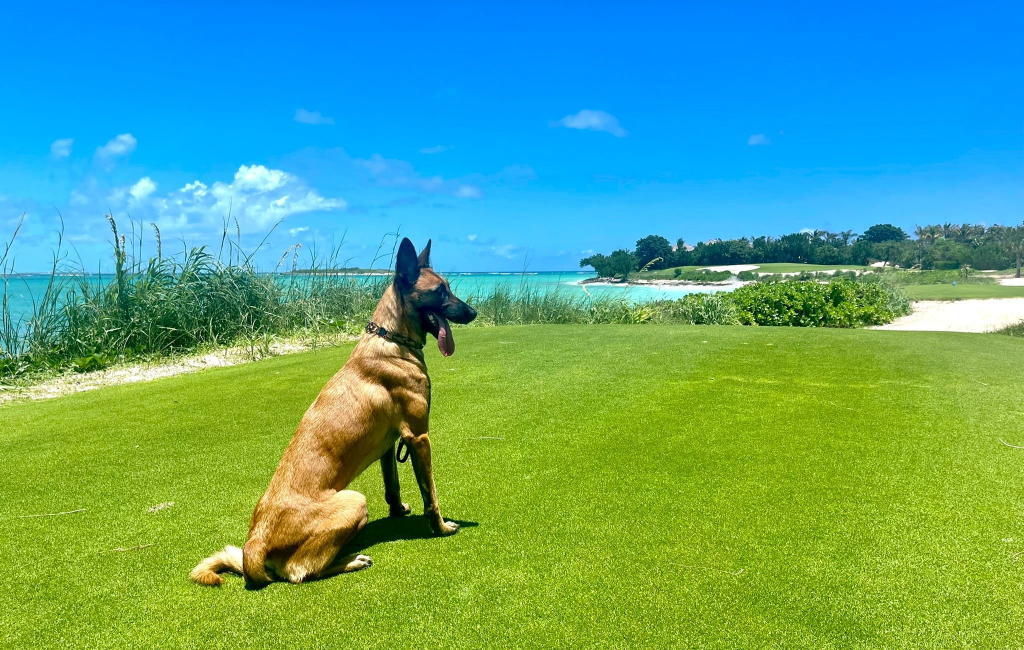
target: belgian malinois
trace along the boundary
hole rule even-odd
[[[189,575],[192,580],[203,585],[221,585],[221,572],[241,573],[250,589],[278,580],[298,583],[370,567],[372,559],[359,553],[339,558],[339,551],[362,530],[368,519],[366,496],[344,488],[373,462],[380,460],[383,473],[385,498],[392,516],[406,516],[411,508],[400,499],[396,444],[400,440],[408,447],[429,523],[435,535],[454,535],[459,525],[442,519],[433,476],[429,436],[430,382],[422,350],[428,333],[436,337],[441,354],[449,357],[456,349],[449,322],[464,324],[474,320],[476,311],[453,294],[447,282],[430,268],[430,241],[418,256],[412,243],[406,237],[399,246],[394,279],[377,306],[366,329],[345,365],[326,385],[304,415],[266,491],[255,507],[245,548],[229,546],[201,562]]]

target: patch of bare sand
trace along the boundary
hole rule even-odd
[[[1024,321],[1024,298],[1008,298],[1004,299],[984,299],[953,301],[918,301],[913,303],[911,314],[886,325],[875,328],[885,330],[968,332],[977,333],[991,332]]]
[[[54,398],[73,393],[93,390],[104,387],[148,381],[220,367],[234,366],[266,358],[301,352],[320,347],[330,347],[354,340],[358,337],[340,333],[314,341],[302,338],[275,340],[262,349],[235,347],[169,359],[121,365],[90,373],[69,373],[28,386],[0,386],[0,405],[17,400],[37,400]]]
[[[1024,277],[1021,278],[1012,277],[1008,278],[1004,278],[999,281],[1000,284],[1004,286],[1024,286]]]

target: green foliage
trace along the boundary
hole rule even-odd
[[[737,274],[738,279],[742,281],[756,281],[759,277],[758,271],[749,270],[745,270],[747,271],[742,271]]]
[[[628,278],[628,274],[636,270],[637,266],[637,257],[630,251],[623,249],[618,249],[608,256],[601,254],[596,254],[580,260],[580,267],[592,266],[599,277],[613,278],[621,276],[624,281]]]
[[[714,293],[698,293],[690,294],[681,299],[664,304],[664,321],[676,323],[698,325],[736,325],[740,324],[736,308],[730,294],[723,292]]]
[[[872,243],[879,243],[893,241],[898,242],[908,239],[907,233],[901,228],[888,224],[877,224],[869,228],[860,236],[860,240]]]
[[[745,324],[758,325],[812,327],[857,327],[883,324],[909,312],[909,301],[894,287],[881,283],[857,283],[842,279],[827,283],[799,281],[751,284],[736,290],[731,295],[737,309],[740,321]]]
[[[609,277],[616,277],[621,276],[623,281],[628,280],[628,274],[634,271],[637,267],[637,257],[631,252],[624,249],[615,250],[609,257],[608,266]]]
[[[660,260],[655,262],[649,267],[653,269],[663,269],[667,267],[673,253],[671,244],[666,238],[656,235],[650,235],[641,239],[636,242],[635,253],[637,264],[637,269],[641,269],[654,260]]]
[[[1009,326],[999,330],[995,333],[1010,336],[1024,338],[1024,321],[1017,324]]]
[[[859,237],[852,231],[833,232],[822,230],[792,233],[778,237],[768,236],[744,237],[731,240],[714,239],[698,243],[689,251],[682,238],[677,240],[676,250],[669,255],[664,255],[666,240],[654,234],[640,241],[645,247],[657,241],[657,254],[644,252],[640,261],[663,257],[665,267],[687,266],[696,267],[732,264],[778,264],[832,266],[863,266],[875,262],[884,262],[886,267],[917,268],[929,269],[935,266],[952,269],[968,266],[977,269],[1005,269],[1024,260],[1024,227],[1010,228],[997,225],[989,227],[964,223],[960,225],[953,224],[918,226],[915,230],[916,239],[909,240],[906,231],[891,224],[877,224]],[[591,258],[582,261],[585,267]]]

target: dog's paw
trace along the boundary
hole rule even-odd
[[[411,513],[411,507],[406,503],[402,503],[397,507],[391,507],[389,516],[394,517],[400,517],[405,516]]]
[[[357,554],[346,566],[346,572],[352,572],[368,568],[373,565],[373,561],[371,557],[361,554]]]
[[[435,531],[438,535],[445,536],[452,535],[459,531],[459,524],[455,522],[449,521],[443,521],[439,530]]]

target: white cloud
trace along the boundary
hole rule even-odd
[[[471,242],[473,242],[477,240],[478,236],[477,234],[471,234],[467,235],[467,240]]]
[[[584,109],[575,114],[568,115],[560,120],[551,123],[551,126],[559,126],[573,129],[606,132],[618,137],[624,137],[629,134],[620,124],[616,117],[604,111]]]
[[[124,133],[117,136],[109,141],[103,146],[98,148],[96,152],[96,158],[103,160],[108,160],[115,157],[128,155],[136,149],[137,141],[130,133]]]
[[[455,147],[448,145],[437,145],[435,146],[423,148],[419,150],[420,153],[429,155],[442,153],[449,150],[453,149]]]
[[[314,125],[334,125],[335,121],[334,118],[324,116],[318,111],[309,111],[301,108],[296,110],[294,120],[299,123]]]
[[[752,146],[766,145],[770,144],[770,140],[763,134],[753,134],[748,138],[747,145]]]
[[[288,179],[288,175],[280,170],[273,170],[261,165],[247,166],[242,164],[234,177],[234,186],[239,189],[249,191],[267,192],[275,190],[283,186]]]
[[[343,210],[348,206],[342,198],[325,198],[297,177],[281,170],[270,169],[262,165],[241,165],[230,182],[217,181],[209,185],[197,180],[167,194],[156,192],[157,184],[148,177],[143,178],[129,188],[116,188],[105,200],[102,209],[128,209],[134,218],[154,221],[162,228],[197,234],[216,232],[229,216],[238,219],[244,231],[262,231],[291,215],[312,212]],[[76,194],[82,204],[91,206],[96,202],[89,198],[97,193]]]
[[[140,179],[136,184],[132,186],[129,192],[135,200],[140,201],[151,195],[156,189],[157,185],[148,176]]]
[[[61,159],[69,157],[71,155],[72,147],[74,140],[70,138],[56,140],[52,143],[50,148],[51,154],[54,159]]]
[[[289,234],[294,237],[300,234],[309,230],[309,226],[300,227],[289,229]]]

